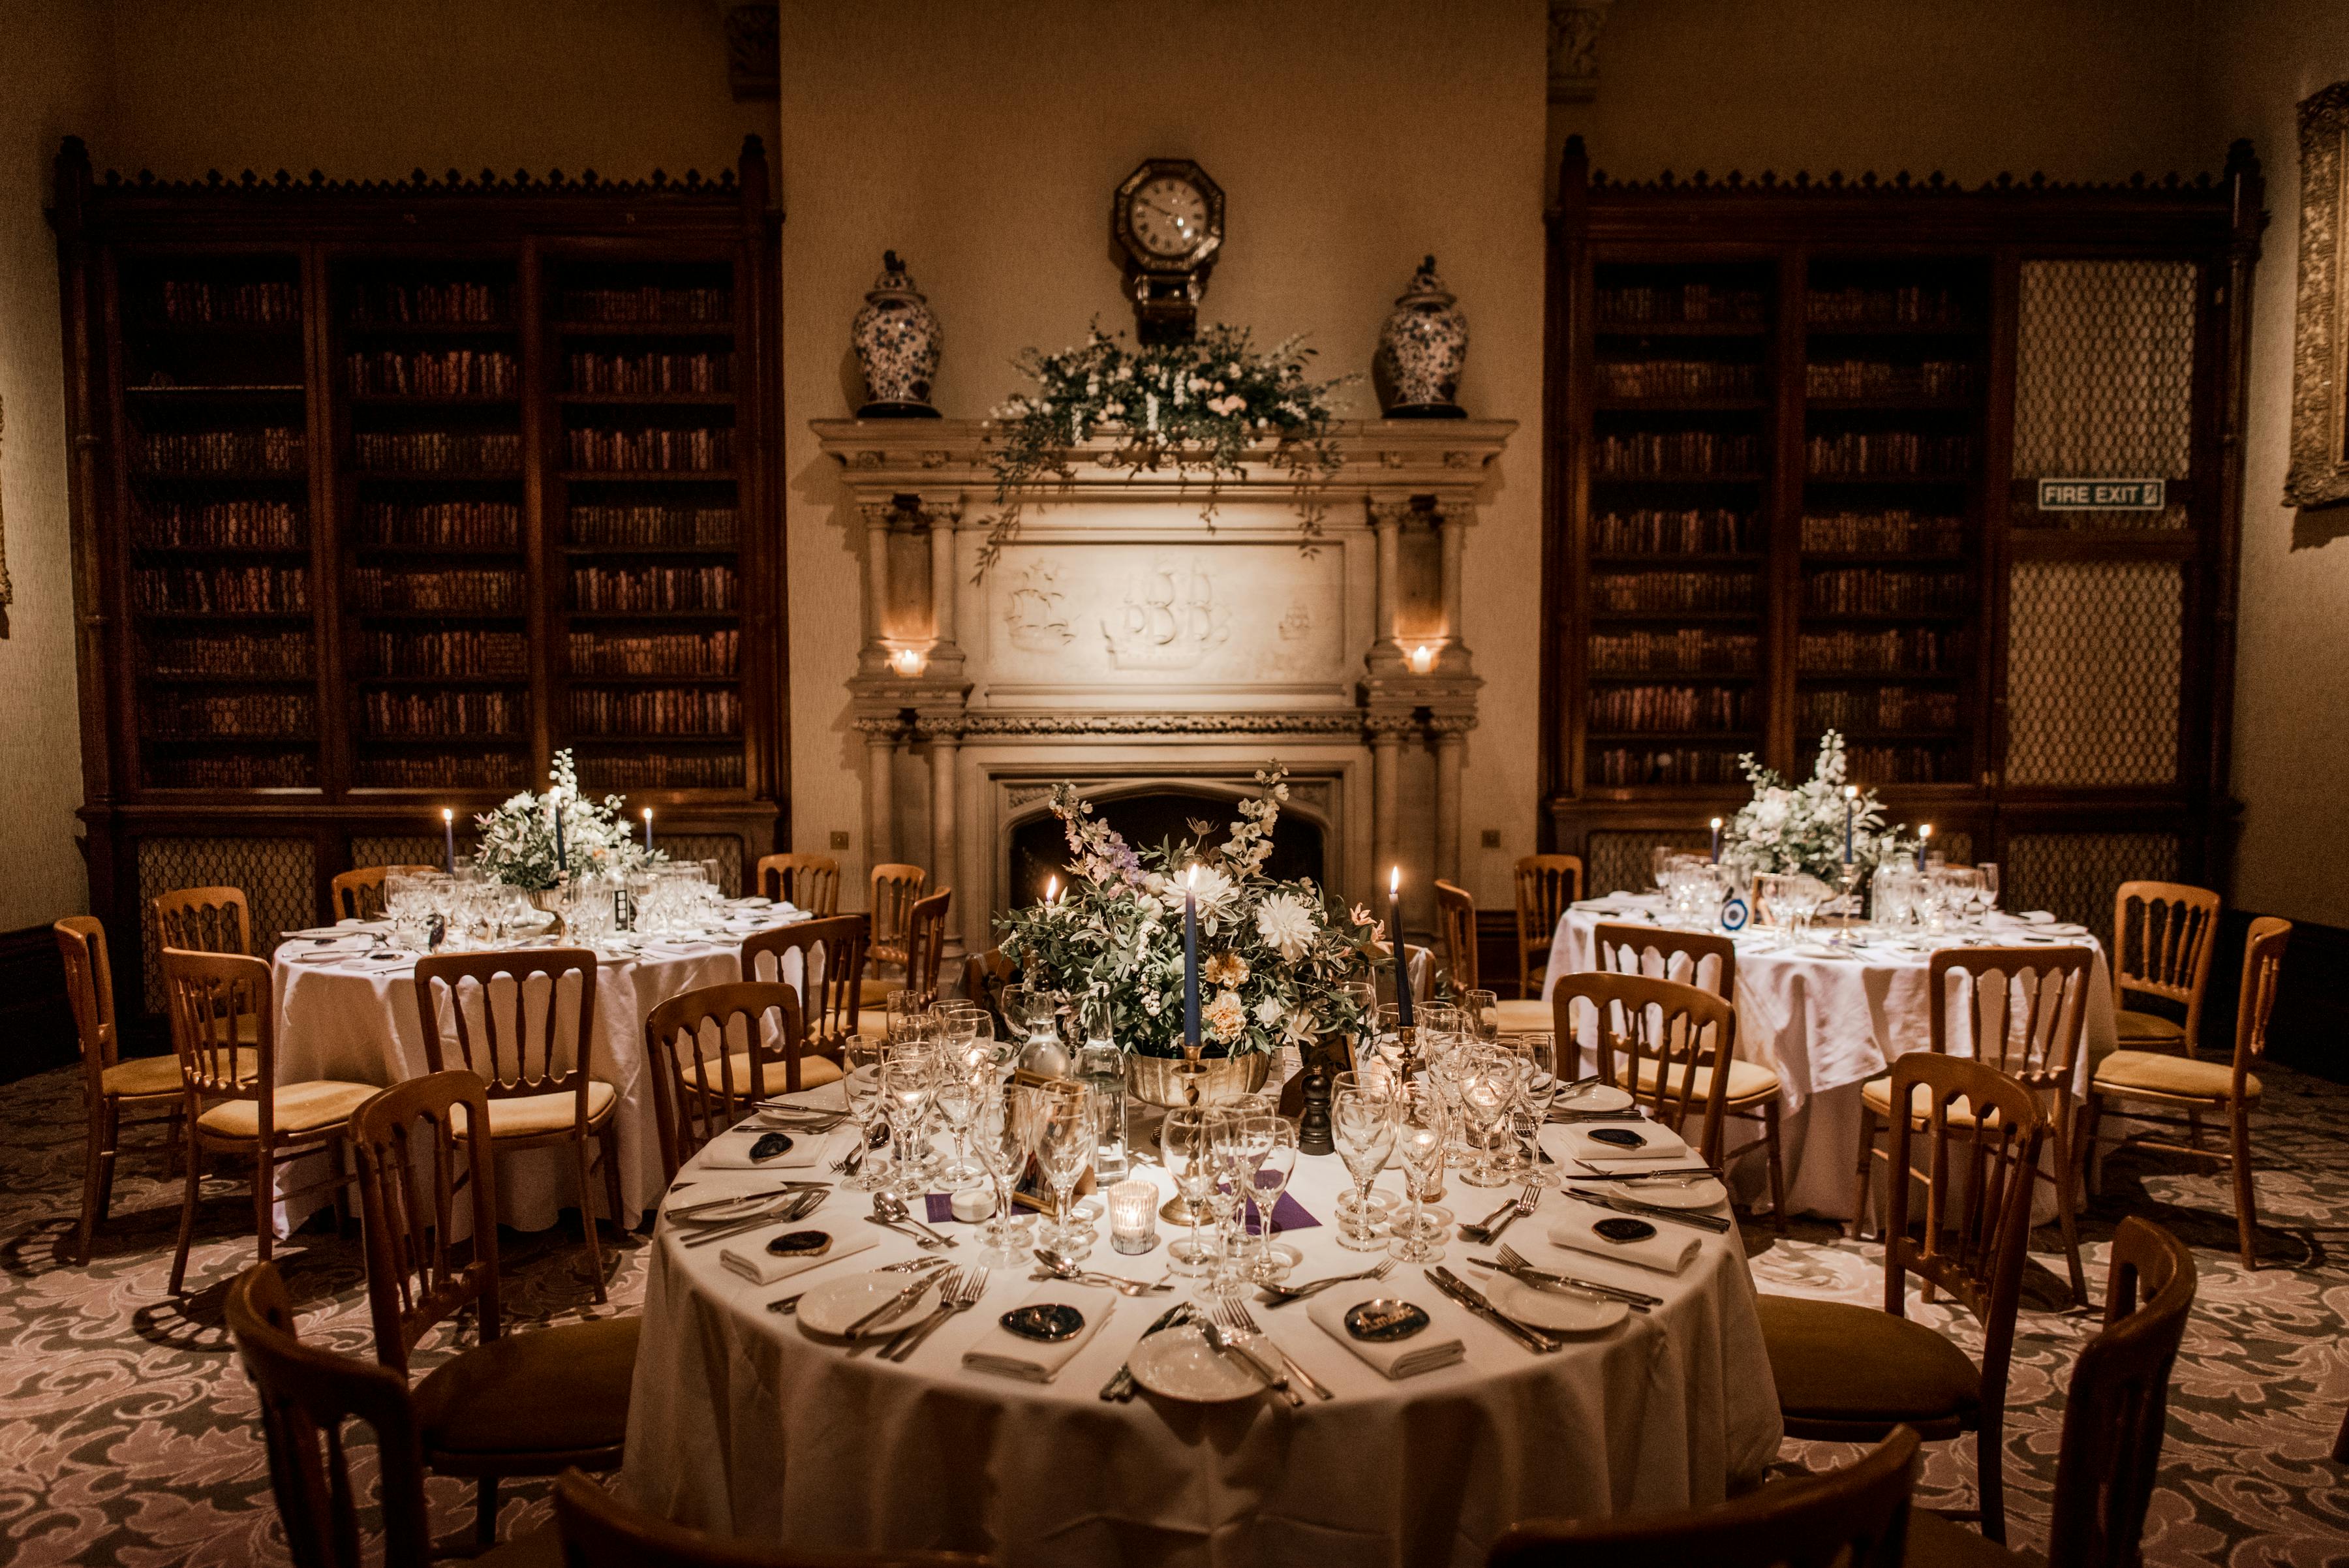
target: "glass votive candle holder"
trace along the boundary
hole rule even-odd
[[[1158,1243],[1154,1225],[1158,1206],[1158,1194],[1154,1184],[1145,1179],[1136,1179],[1115,1183],[1106,1192],[1112,1250],[1128,1254],[1147,1253]]]

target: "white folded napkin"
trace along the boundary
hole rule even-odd
[[[1350,1293],[1323,1292],[1309,1303],[1308,1316],[1323,1331],[1382,1376],[1397,1381],[1464,1360],[1464,1342],[1458,1338],[1430,1337],[1436,1332],[1433,1323],[1418,1336],[1396,1342],[1381,1343],[1360,1340],[1348,1332],[1343,1322],[1346,1314],[1362,1299]]]
[[[769,1285],[797,1273],[868,1251],[877,1245],[877,1238],[868,1231],[861,1234],[837,1234],[833,1248],[820,1256],[778,1257],[765,1251],[766,1237],[747,1248],[730,1245],[720,1248],[720,1260],[724,1266],[761,1285]],[[800,1226],[778,1227],[777,1235]]]
[[[1604,1168],[1618,1160],[1642,1164],[1663,1160],[1694,1160],[1692,1150],[1676,1132],[1651,1121],[1634,1127],[1621,1126],[1619,1129],[1634,1132],[1646,1141],[1640,1147],[1626,1147],[1590,1137],[1594,1127],[1569,1125],[1566,1129],[1568,1158],[1590,1164],[1594,1168]],[[1611,1128],[1619,1124],[1604,1124]]]
[[[704,1170],[753,1170],[805,1169],[817,1165],[833,1134],[786,1134],[793,1139],[792,1147],[773,1158],[753,1161],[749,1154],[758,1138],[778,1129],[754,1127],[726,1133],[713,1139],[698,1155],[698,1163]]]
[[[1026,1298],[1020,1305],[1064,1304],[1077,1309],[1086,1320],[1080,1333],[1066,1341],[1048,1344],[1022,1338],[1003,1328],[999,1316],[984,1334],[962,1357],[965,1367],[1047,1384],[1098,1334],[1113,1311],[1119,1299],[1117,1293],[1106,1287],[1087,1287],[1070,1282],[1048,1282]]]
[[[1606,1215],[1594,1210],[1579,1209],[1575,1212],[1560,1216],[1550,1227],[1546,1237],[1552,1245],[1601,1258],[1620,1262],[1671,1275],[1678,1275],[1701,1251],[1700,1239],[1693,1233],[1663,1221],[1653,1221],[1657,1235],[1632,1242],[1614,1242],[1597,1233],[1595,1225],[1610,1218],[1641,1218],[1634,1215]]]

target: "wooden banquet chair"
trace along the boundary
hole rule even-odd
[[[2250,1114],[2261,1101],[2264,1087],[2253,1069],[2264,1055],[2283,957],[2292,923],[2271,916],[2254,920],[2247,937],[2232,1062],[2225,1065],[2154,1050],[2121,1049],[2097,1063],[2084,1108],[2080,1138],[2092,1194],[2095,1189],[2097,1132],[2107,1101],[2130,1101],[2127,1115],[2131,1122],[2189,1129],[2192,1141],[2182,1144],[2134,1134],[2122,1140],[2142,1147],[2217,1160],[2231,1169],[2235,1195],[2240,1259],[2246,1270],[2256,1270],[2257,1205],[2250,1139]],[[2224,1150],[2201,1147],[2201,1113],[2225,1116],[2230,1134]],[[2185,1115],[2166,1115],[2143,1108],[2149,1106]]]
[[[920,867],[897,862],[875,865],[870,872],[870,961],[874,984],[880,983],[884,965],[904,971],[906,961],[906,940],[913,903],[922,897],[926,884],[926,872]],[[878,993],[866,996],[867,1005],[878,1005],[881,999]]]
[[[429,954],[418,961],[413,985],[429,1074],[455,1065],[475,1074],[487,1086],[490,1133],[500,1153],[568,1146],[574,1153],[581,1225],[597,1303],[607,1300],[591,1177],[600,1164],[612,1224],[625,1232],[616,1135],[617,1089],[592,1073],[597,958],[591,950],[554,948],[461,954]],[[438,986],[446,986],[456,1051],[453,1063],[443,1035]],[[566,990],[576,998],[569,1030],[563,1027]],[[545,982],[543,1004],[532,995],[533,980]]]
[[[1678,977],[1735,1004],[1736,996],[1736,950],[1732,939],[1716,933],[1679,931],[1618,922],[1601,922],[1593,932],[1599,968],[1622,973],[1646,973],[1647,954],[1655,953],[1662,975],[1674,978],[1677,960],[1687,960]],[[1723,1117],[1758,1123],[1762,1137],[1736,1151],[1741,1156],[1757,1147],[1764,1152],[1776,1234],[1786,1234],[1785,1198],[1781,1117],[1783,1085],[1775,1068],[1758,1062],[1732,1058],[1723,1108]],[[1697,1094],[1710,1090],[1709,1078]]]
[[[356,868],[336,874],[330,883],[330,909],[335,919],[377,919],[384,913],[386,879],[391,874],[414,875],[435,873],[441,867],[418,865],[388,865]]]
[[[1539,998],[1545,986],[1547,958],[1557,927],[1568,907],[1583,897],[1584,866],[1580,857],[1567,855],[1534,855],[1518,858],[1514,868],[1518,983],[1520,998]]]
[[[1708,1164],[1719,1168],[1724,1134],[1723,1115],[1733,1075],[1717,1071],[1721,1063],[1733,1061],[1737,1015],[1733,1003],[1707,990],[1659,977],[1599,971],[1557,976],[1551,987],[1554,1032],[1562,1047],[1582,1037],[1572,1010],[1576,1002],[1588,1002],[1595,1011],[1599,1073],[1628,1090],[1654,1120],[1678,1133]],[[1698,1117],[1699,1130],[1692,1137],[1687,1126],[1692,1116]]]
[[[1678,1568],[1692,1563],[1722,1568],[1900,1568],[1905,1542],[1922,1511],[1910,1510],[1920,1443],[1915,1432],[1898,1427],[1870,1451],[1837,1471],[1781,1480],[1723,1504],[1586,1521],[1535,1520],[1515,1525],[1495,1542],[1486,1556],[1487,1568]]]
[[[91,1259],[96,1227],[107,1217],[125,1113],[164,1112],[167,1176],[179,1146],[185,1103],[177,1054],[121,1061],[109,950],[102,923],[88,916],[74,916],[54,922],[53,929],[66,974],[68,1001],[75,1021],[81,1058],[84,1107],[88,1129],[80,1217],[72,1254],[85,1266]],[[240,1062],[240,1071],[250,1077],[252,1064]],[[156,1125],[150,1119],[134,1125]]]
[[[1940,949],[1929,961],[1929,1052],[1949,1055],[1951,1003],[1961,1001],[1966,1023],[1964,1040],[1970,1054],[2024,1085],[2045,1105],[2054,1165],[2053,1172],[2038,1172],[2054,1184],[2074,1304],[2086,1304],[2086,1287],[2078,1239],[2073,1085],[2084,1031],[2094,951],[2085,947]],[[1875,1123],[1894,1120],[1889,1075],[1862,1085],[1857,1187],[1848,1234],[1861,1236],[1868,1211],[1874,1163],[1886,1157],[1875,1148]],[[1921,1116],[1912,1110],[1912,1127],[1921,1126]]]
[[[257,1262],[233,1282],[224,1304],[228,1328],[257,1400],[273,1492],[292,1561],[309,1568],[426,1568],[433,1557],[421,1439],[405,1378],[396,1371],[301,1343],[291,1297],[275,1265]],[[346,1426],[355,1420],[372,1429],[380,1545],[371,1559],[363,1550],[359,1490],[351,1478]],[[559,1541],[550,1527],[470,1559],[481,1568],[553,1568],[561,1562]]]
[[[824,856],[792,853],[766,855],[757,861],[753,886],[759,894],[780,902],[787,902],[821,919],[837,915],[841,874],[838,861]]]
[[[940,997],[947,918],[951,906],[952,888],[942,888],[916,901],[909,912],[906,929],[905,989],[914,1006],[926,1009]]]
[[[788,1549],[769,1549],[678,1524],[628,1505],[585,1476],[574,1471],[561,1476],[554,1484],[555,1527],[560,1536],[564,1568],[988,1568],[994,1559],[956,1552],[920,1551],[805,1553]]]
[[[1924,1116],[1891,1119],[1889,1213],[1899,1220],[1885,1233],[1885,1307],[1881,1313],[1853,1303],[1768,1294],[1756,1298],[1787,1437],[1830,1441],[1872,1441],[1904,1423],[1930,1441],[1975,1433],[1982,1532],[1993,1542],[2004,1540],[2003,1414],[2037,1163],[2045,1137],[2044,1117],[2033,1092],[1992,1066],[1965,1058],[1918,1051],[1896,1061],[1890,1081],[1895,1101],[1913,1106],[1924,1098]],[[1905,1317],[1906,1284],[1911,1273],[1928,1289],[1943,1291],[1972,1311],[1983,1334],[1979,1366],[1948,1338]],[[1912,1134],[1921,1138],[1930,1165],[1920,1230],[1911,1228]],[[1961,1183],[1951,1168],[1953,1151],[1966,1161]]]
[[[570,1468],[612,1469],[620,1463],[642,1321],[641,1315],[577,1322],[509,1335],[502,1322],[496,1197],[496,1100],[490,1085],[472,1072],[437,1070],[378,1093],[350,1116],[364,1215],[368,1304],[378,1361],[405,1385],[413,1351],[429,1332],[471,1310],[475,1342],[437,1364],[409,1393],[423,1465],[434,1472],[478,1480],[476,1538],[483,1548],[495,1543],[499,1481],[504,1478],[552,1476]],[[460,1201],[469,1209],[470,1238],[456,1243],[450,1235]]]
[[[742,980],[796,983],[804,1042],[800,1060],[801,1088],[813,1088],[840,1078],[844,1044],[857,1033],[863,996],[864,971],[869,950],[870,918],[861,913],[806,921],[758,932],[745,938],[739,951]],[[798,954],[801,979],[789,982],[789,956]]]
[[[2103,1328],[2082,1347],[2070,1379],[2060,1436],[2046,1563],[2049,1568],[2139,1568],[2142,1529],[2158,1472],[2169,1379],[2195,1295],[2198,1277],[2190,1251],[2168,1231],[2134,1216],[2121,1220],[2112,1244]],[[1917,1568],[2010,1568],[2036,1561],[2000,1547],[1937,1514],[1920,1510],[1911,1517],[1907,1562]]]
[[[2116,891],[2111,961],[2118,1038],[2122,1048],[2195,1054],[2199,1048],[2201,1018],[2221,903],[2219,893],[2188,885],[2154,881],[2124,882]],[[2129,1008],[2127,1001],[2134,991],[2179,1010],[2181,1016]]]
[[[191,951],[251,955],[253,949],[249,904],[242,888],[223,886],[173,889],[152,899],[160,946]]]
[[[1434,884],[1438,920],[1438,932],[1454,996],[1458,997],[1470,991],[1483,988],[1476,943],[1476,910],[1473,896],[1455,884],[1438,878]],[[1498,1034],[1546,1033],[1551,1029],[1552,1016],[1548,1004],[1537,999],[1495,998],[1495,1024]]]
[[[377,1091],[373,1085],[332,1080],[279,1083],[271,966],[255,957],[166,949],[162,955],[167,1005],[187,1126],[185,1187],[169,1291],[178,1296],[184,1281],[206,1154],[224,1154],[251,1161],[253,1211],[260,1261],[269,1261],[274,1239],[274,1179],[277,1168],[312,1154],[326,1153],[337,1159],[337,1174],[288,1196],[331,1187],[338,1210],[348,1178],[339,1172],[340,1155],[350,1111]],[[243,1043],[247,1023],[253,1027],[253,1044]]]
[[[742,1119],[758,1102],[771,1094],[793,1093],[806,1087],[804,1066],[821,1061],[836,1080],[839,1066],[829,1058],[809,1057],[798,992],[781,981],[735,981],[688,991],[662,1002],[647,1018],[645,1033],[665,1181],[674,1183],[681,1165],[710,1139]]]

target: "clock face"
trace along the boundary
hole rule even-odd
[[[1130,210],[1131,228],[1137,241],[1153,256],[1170,259],[1185,256],[1196,250],[1208,235],[1209,211],[1206,197],[1195,182],[1180,175],[1167,174],[1150,180],[1133,193]]]

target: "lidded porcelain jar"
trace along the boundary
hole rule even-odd
[[[852,343],[865,381],[867,401],[856,410],[859,418],[940,418],[929,400],[940,356],[941,328],[925,298],[893,250],[885,253],[885,268],[852,324]]]
[[[1381,329],[1375,362],[1386,398],[1386,417],[1394,419],[1466,418],[1456,399],[1468,348],[1468,321],[1435,272],[1435,259],[1428,255]]]

